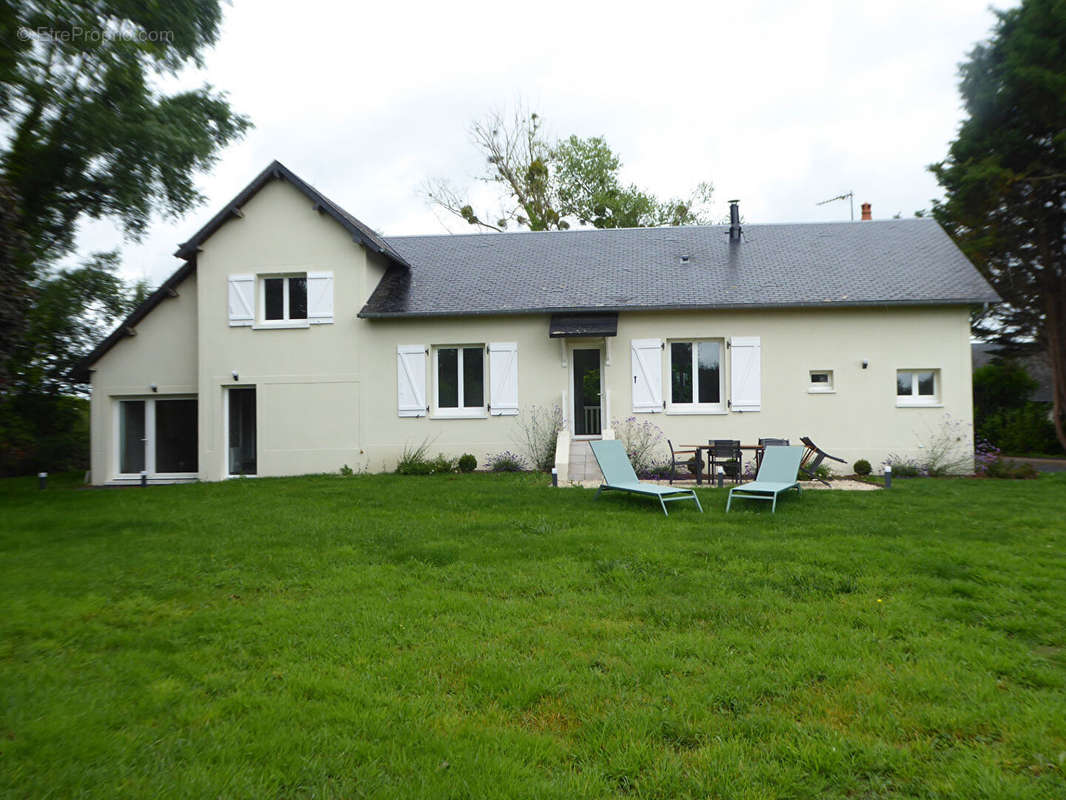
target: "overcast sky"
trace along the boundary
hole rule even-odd
[[[957,66],[976,41],[988,38],[994,19],[985,0],[900,0],[893,2],[742,0],[687,3],[596,3],[460,5],[442,2],[335,3],[238,0],[226,8],[222,34],[203,71],[182,76],[183,84],[209,83],[229,93],[233,108],[252,117],[256,127],[245,139],[225,150],[214,172],[199,179],[207,203],[180,220],[155,222],[142,244],[123,244],[125,273],[158,284],[180,264],[171,254],[275,157],[340,205],[384,234],[469,232],[473,229],[430,208],[419,192],[425,178],[448,177],[460,186],[471,183],[483,165],[468,136],[471,121],[521,102],[542,115],[550,135],[603,135],[623,160],[623,178],[661,196],[684,195],[702,179],[714,183],[714,216],[727,215],[727,200],[738,197],[747,223],[848,220],[847,201],[817,207],[816,202],[853,189],[857,217],[861,201],[872,202],[875,219],[927,208],[940,191],[925,165],[943,158],[962,115],[957,89]],[[123,245],[120,232],[104,221],[83,225],[78,254]]]

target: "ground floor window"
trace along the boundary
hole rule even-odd
[[[712,411],[722,409],[722,395],[721,342],[714,340],[698,341],[673,341],[669,345],[670,397],[670,406],[676,410]]]
[[[254,387],[235,387],[227,390],[227,410],[228,474],[233,476],[257,474],[257,436],[256,413],[256,391]]]
[[[118,404],[118,472],[122,475],[139,475],[143,472],[151,476],[182,476],[195,475],[198,471],[198,439],[197,400],[193,398],[146,398],[122,400]]]
[[[897,375],[897,405],[931,405],[938,403],[939,391],[939,377],[938,370],[898,370]]]
[[[440,346],[435,349],[436,402],[438,413],[459,415],[481,412],[485,406],[485,369],[484,344],[475,346]]]
[[[834,391],[833,370],[811,370],[809,374],[809,379],[808,392],[813,393],[831,393]]]

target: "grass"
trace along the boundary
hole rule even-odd
[[[701,489],[705,515],[678,503],[668,519],[642,499],[549,488],[543,476],[474,475],[407,478],[399,476],[315,477],[119,490],[76,490],[59,475],[40,493],[34,479],[0,481],[0,794],[13,797],[289,798],[384,797],[1062,798],[1066,791],[1066,474],[1031,481],[909,480],[883,492],[811,492],[782,499],[773,517],[763,505],[724,516],[725,490]]]

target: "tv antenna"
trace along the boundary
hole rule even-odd
[[[854,204],[853,200],[854,196],[853,191],[848,192],[817,203],[818,206],[825,205],[829,203],[837,201],[848,200],[850,205],[850,217],[852,222],[854,222]]]

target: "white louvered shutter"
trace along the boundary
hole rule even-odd
[[[489,410],[491,415],[516,415],[518,411],[518,382],[517,343],[492,343],[488,344],[489,354],[490,406]]]
[[[398,415],[402,417],[418,417],[425,416],[427,412],[426,393],[426,349],[424,345],[401,345],[397,347],[398,407]]]
[[[730,341],[731,355],[731,410],[739,412],[761,411],[761,346],[759,337],[732,337]]]
[[[659,339],[636,339],[631,341],[632,391],[633,413],[653,413],[663,411],[662,372],[662,363],[663,341]]]
[[[251,326],[254,321],[254,298],[255,276],[250,274],[233,274],[228,277],[228,314],[230,326]]]
[[[333,323],[334,319],[333,308],[333,272],[308,272],[307,277],[308,307],[307,311],[309,324],[324,324]]]

